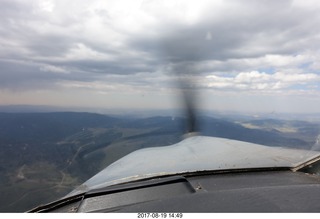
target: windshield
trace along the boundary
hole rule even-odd
[[[277,150],[281,147],[301,152],[301,162],[316,157],[314,151],[320,150],[320,86],[320,53],[320,23],[320,2],[311,0],[281,1],[263,1],[239,0],[235,1],[125,0],[92,1],[78,0],[63,1],[55,0],[1,0],[0,48],[0,212],[21,212],[62,197],[111,164],[130,153],[140,149],[179,144],[186,133],[194,132],[199,136],[214,137],[262,145]],[[259,164],[251,163],[253,168]]]

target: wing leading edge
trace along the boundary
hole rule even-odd
[[[201,171],[209,171],[230,170],[254,168],[260,168],[285,167],[294,168],[311,159],[313,159],[320,155],[319,152],[277,147],[272,147],[240,141],[214,137],[195,136],[186,139],[176,144],[168,146],[140,149],[126,156],[115,162],[91,178],[82,185],[67,195],[67,197],[92,190],[123,183],[155,177]]]

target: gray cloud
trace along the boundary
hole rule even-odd
[[[178,25],[174,23],[170,26],[163,26],[159,28],[158,33],[161,37],[153,38],[150,37],[146,38],[142,35],[132,39],[132,45],[146,51],[150,51],[153,55],[163,51],[165,55],[170,56],[168,60],[178,61],[195,60],[193,61],[212,60],[222,60],[238,58],[249,58],[262,56],[266,54],[291,54],[318,45],[319,31],[317,27],[319,24],[319,14],[315,11],[308,11],[292,7],[292,1],[231,1],[235,4],[227,7],[220,11],[221,15],[217,18],[210,14],[210,8],[208,8],[202,19],[196,23],[191,25],[185,24]],[[310,40],[313,42],[311,45]]]
[[[115,1],[102,2],[98,1],[71,1],[67,3],[60,1],[12,1],[5,0],[1,2],[0,35],[0,90],[10,90],[55,89],[60,86],[66,86],[69,82],[72,86],[101,88],[101,84],[106,83],[114,88],[118,86],[147,90],[173,87],[169,80],[176,77],[172,72],[195,74],[203,77],[196,79],[208,84],[198,86],[204,89],[213,89],[225,86],[232,90],[232,85],[243,86],[240,82],[234,82],[238,75],[252,77],[251,72],[256,72],[258,78],[268,73],[272,79],[264,81],[260,86],[261,90],[269,88],[276,84],[277,75],[286,74],[301,74],[305,76],[319,74],[320,58],[318,48],[320,48],[320,13],[319,15],[320,4],[311,4],[307,1],[221,1],[209,1],[204,4],[185,1],[173,5],[163,2],[143,1],[140,5],[130,4],[120,5]],[[292,82],[289,86],[278,87],[282,89],[293,89],[298,86]],[[304,85],[304,89],[318,90],[316,84],[310,86]],[[248,90],[257,88],[254,84],[247,84]],[[216,77],[218,84],[211,81]],[[267,84],[269,80],[274,84]],[[99,86],[93,85],[100,82]]]

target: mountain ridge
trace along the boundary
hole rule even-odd
[[[22,212],[42,203],[46,203],[58,199],[113,162],[131,152],[146,147],[165,146],[179,142],[185,132],[187,120],[181,117],[160,116],[147,118],[141,118],[115,117],[96,113],[78,112],[44,112],[40,113],[0,113],[0,192],[3,194],[0,199],[0,212]],[[273,146],[290,146],[296,148],[309,148],[313,145],[319,130],[319,125],[314,123],[298,121],[290,122],[278,120],[271,120],[259,121],[251,120],[239,121],[202,116],[197,118],[200,135],[228,138]],[[284,132],[289,129],[292,132]]]

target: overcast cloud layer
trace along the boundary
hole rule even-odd
[[[177,77],[187,77],[194,82],[192,86],[202,94],[202,107],[215,110],[226,110],[304,112],[319,112],[320,100],[320,2],[307,0],[274,0],[186,1],[169,0],[165,1],[147,0],[143,1],[59,0],[0,0],[0,104],[35,104],[69,106],[87,106],[113,108],[166,108],[177,107],[176,102],[175,82]]]

